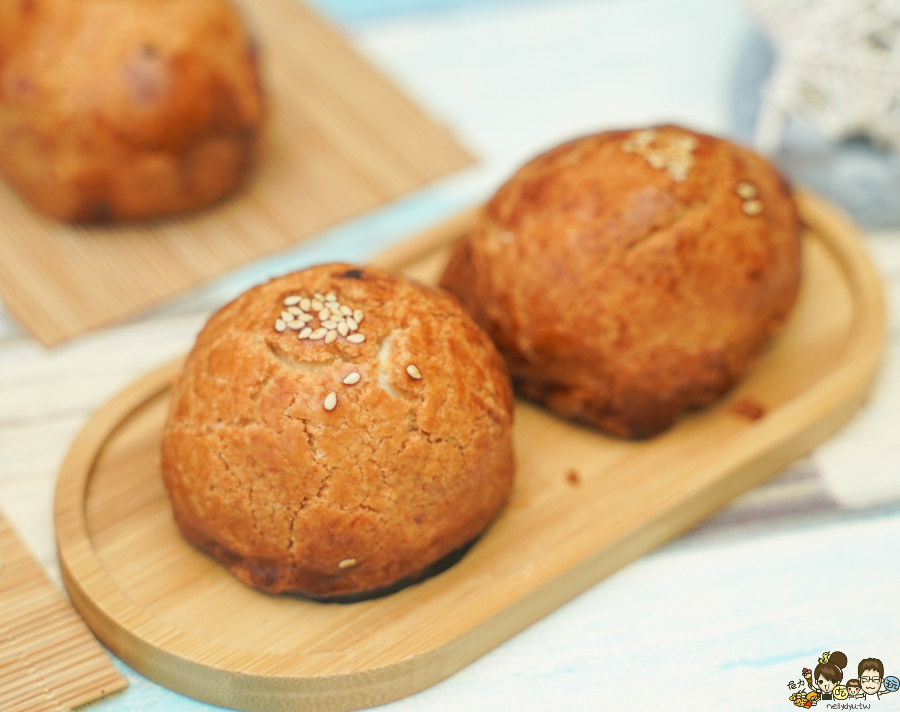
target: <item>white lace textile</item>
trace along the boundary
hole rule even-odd
[[[789,116],[812,126],[829,138],[837,139],[860,134],[867,135],[875,142],[900,152],[900,0],[745,0],[773,43],[776,56],[774,70],[765,87],[756,127],[756,143],[760,150],[771,154],[777,149],[785,122]]]

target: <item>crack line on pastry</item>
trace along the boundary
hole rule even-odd
[[[394,398],[401,397],[401,394],[394,388],[389,379],[388,361],[395,334],[400,330],[394,330],[387,336],[381,340],[378,351],[376,355],[378,379],[377,380],[378,386],[389,395]]]
[[[326,369],[334,364],[338,357],[333,355],[329,358],[321,361],[297,359],[295,354],[286,350],[276,341],[267,339],[266,344],[271,353],[279,360],[279,362],[290,369],[305,372],[318,372]]]

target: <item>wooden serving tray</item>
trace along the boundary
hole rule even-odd
[[[718,404],[683,419],[673,430],[649,442],[622,442],[563,421],[528,403],[517,403],[515,434],[518,468],[514,495],[501,517],[460,563],[436,577],[379,600],[343,605],[269,596],[249,589],[181,538],[173,523],[158,467],[159,436],[166,414],[170,382],[181,364],[171,363],[141,379],[101,409],[77,438],[62,468],[57,489],[56,518],[61,570],[73,602],[100,639],[117,655],[145,675],[180,692],[219,705],[248,710],[349,710],[377,705],[414,693],[444,678],[632,560],[673,537],[822,441],[845,421],[861,402],[880,359],[884,326],[881,286],[853,227],[819,200],[801,195],[800,204],[807,225],[802,292],[789,325],[735,392]],[[468,213],[384,257],[379,262],[432,282],[440,272],[450,242],[465,231],[475,213]]]
[[[445,127],[431,118],[350,47],[346,40],[300,0],[238,0],[259,45],[269,113],[259,166],[244,189],[211,208],[165,220],[90,227],[65,224],[36,213],[0,178],[0,297],[22,325],[47,346],[133,315],[240,265],[287,248],[333,224],[392,200],[473,161]]]

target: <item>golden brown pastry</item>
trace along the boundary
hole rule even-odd
[[[0,170],[18,191],[37,208],[61,220],[88,222],[148,218],[178,213],[208,205],[239,187],[256,159],[265,109],[254,47],[235,8],[226,0],[0,0]]]
[[[178,525],[187,538],[222,561],[243,582],[272,593],[289,592],[327,600],[348,600],[380,594],[421,578],[449,561],[482,533],[509,497],[513,474],[511,385],[502,360],[489,340],[451,296],[374,268],[327,264],[283,277],[250,290],[216,314],[202,331],[176,386],[162,445],[162,472]]]
[[[683,410],[707,405],[727,391],[754,360],[763,346],[782,326],[796,296],[800,274],[800,223],[789,186],[763,158],[726,141],[670,125],[653,129],[607,132],[566,143],[530,161],[494,195],[470,234],[459,242],[440,284],[457,296],[499,347],[519,391],[564,417],[577,419],[622,437],[645,438],[669,428]]]

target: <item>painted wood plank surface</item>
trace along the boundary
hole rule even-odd
[[[352,28],[354,46],[478,153],[479,166],[206,285],[140,318],[45,350],[5,312],[0,311],[0,504],[53,580],[59,585],[52,513],[55,478],[70,443],[99,406],[140,375],[189,349],[198,330],[215,309],[256,283],[286,271],[329,260],[366,261],[378,251],[469,205],[486,199],[511,170],[545,146],[592,130],[673,120],[723,135],[734,135],[730,119],[736,98],[749,99],[734,82],[735,68],[746,66],[745,34],[753,29],[738,0],[532,0],[465,3],[457,12],[454,0],[389,0],[393,15],[368,21],[377,0],[351,0],[363,8]],[[541,712],[551,709],[592,712],[598,709],[746,711],[791,709],[786,682],[825,651],[840,646],[855,665],[860,656],[879,655],[889,667],[900,658],[896,543],[900,538],[900,439],[900,235],[898,231],[868,233],[865,240],[885,284],[890,322],[885,360],[869,399],[851,423],[820,448],[670,544],[636,561],[436,686],[381,708],[393,712],[486,712],[501,709]],[[117,661],[131,686],[94,704],[102,712],[202,712],[220,709],[167,690]],[[888,697],[881,707],[900,704]]]

